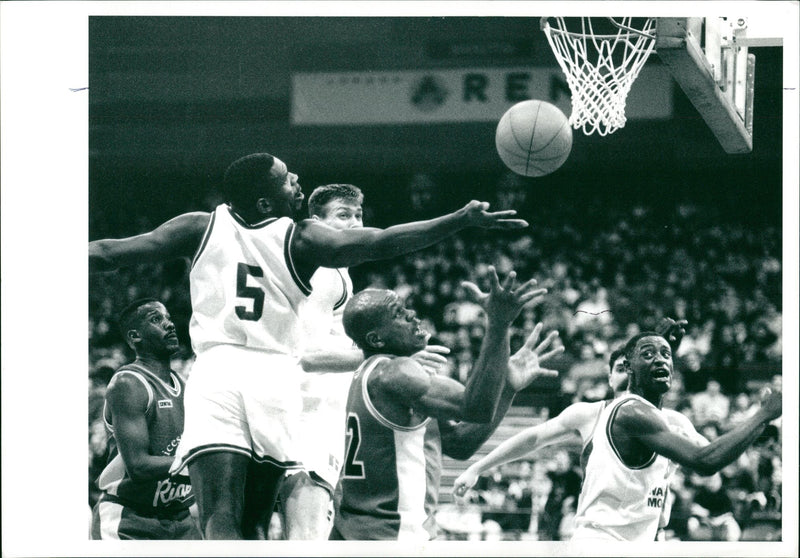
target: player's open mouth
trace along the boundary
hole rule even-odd
[[[665,381],[669,380],[670,376],[669,370],[664,368],[660,368],[653,371],[652,376],[654,380],[661,381]]]

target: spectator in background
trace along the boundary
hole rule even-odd
[[[697,475],[692,475],[691,481],[697,488],[691,507],[691,516],[687,522],[687,533],[690,540],[735,541],[740,539],[742,531],[732,512],[733,504],[723,485],[721,475],[717,473],[708,477],[701,477]]]
[[[605,378],[607,371],[606,362],[599,356],[595,352],[594,346],[590,340],[584,339],[580,345],[578,361],[570,367],[562,383],[562,388],[565,392],[579,395],[584,390],[580,389],[582,384],[586,387],[593,385],[596,380]]]
[[[758,407],[752,403],[749,395],[745,392],[741,392],[734,396],[732,405],[727,418],[724,424],[724,429],[729,430],[733,428],[737,425],[751,417],[757,411]]]
[[[589,296],[580,302],[576,308],[574,321],[576,328],[580,330],[597,331],[612,321],[611,307],[608,297],[608,293],[606,289],[598,284],[593,284],[593,290]]]
[[[727,420],[730,408],[730,400],[725,394],[721,393],[721,386],[716,380],[710,379],[707,383],[705,390],[692,396],[691,401],[691,406],[694,420],[696,426],[701,427],[710,423],[717,425],[721,425]]]
[[[704,390],[711,376],[710,370],[704,364],[702,354],[695,348],[683,353],[683,355],[680,359],[680,365],[676,371],[679,373],[682,378],[685,391],[688,393],[694,394]]]
[[[547,474],[552,484],[539,524],[539,539],[556,541],[561,540],[560,533],[561,522],[567,512],[574,512],[580,491],[582,476],[572,455],[564,449],[555,452],[552,462],[553,467]]]

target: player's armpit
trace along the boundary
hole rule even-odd
[[[184,214],[169,220],[150,232],[122,239],[106,239],[89,242],[89,266],[91,272],[109,271],[125,266],[161,262],[182,257],[193,257],[198,248],[209,222],[210,214],[203,212],[193,212]]]

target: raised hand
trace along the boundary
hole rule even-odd
[[[523,307],[535,299],[547,293],[547,289],[541,288],[535,288],[537,283],[533,278],[516,287],[516,273],[511,271],[501,286],[495,267],[489,266],[490,294],[484,293],[474,283],[462,281],[462,285],[475,301],[485,309],[489,320],[499,324],[508,325],[514,321],[521,311]]]
[[[656,328],[656,332],[663,336],[667,341],[674,352],[677,350],[685,333],[685,328],[688,324],[688,320],[675,320],[668,317],[664,317]]]
[[[516,391],[520,391],[529,385],[535,379],[539,377],[554,377],[558,375],[557,370],[542,368],[541,364],[556,355],[564,351],[563,344],[547,350],[558,336],[558,331],[553,330],[539,343],[539,339],[543,328],[543,323],[537,323],[532,332],[521,348],[513,355],[509,359],[508,385]]]
[[[516,219],[510,218],[517,214],[515,210],[508,210],[493,212],[488,212],[489,202],[481,202],[473,200],[461,209],[470,226],[485,228],[517,229],[527,227],[529,223],[522,219]]]
[[[435,374],[448,362],[444,355],[450,354],[450,349],[444,346],[438,345],[428,345],[426,348],[411,355],[411,358],[415,360],[429,372]]]
[[[455,480],[453,487],[453,493],[459,497],[463,497],[468,489],[472,488],[477,482],[479,475],[469,467]]]

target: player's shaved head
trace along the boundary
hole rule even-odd
[[[369,348],[366,339],[367,334],[386,319],[389,304],[398,298],[397,294],[390,290],[370,288],[356,293],[350,301],[346,304],[343,315],[343,325],[346,334],[362,349]]]

